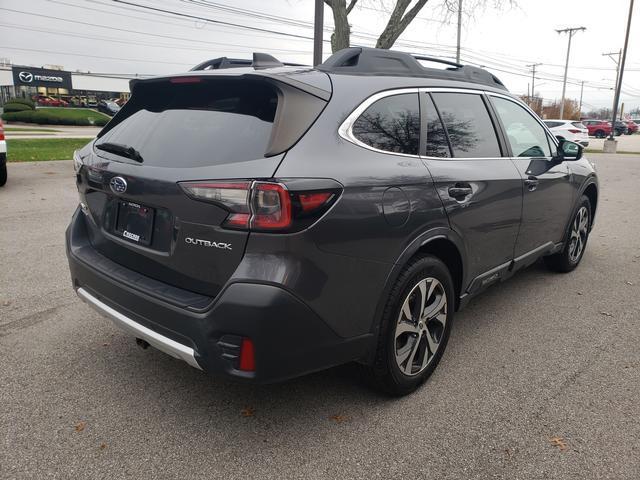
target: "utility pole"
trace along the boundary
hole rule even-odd
[[[526,65],[526,67],[531,68],[532,68],[532,76],[531,93],[531,97],[535,98],[535,79],[536,67],[539,66],[544,65],[541,63],[535,63],[530,65]]]
[[[609,140],[614,140],[615,124],[617,113],[617,107],[619,102],[626,58],[631,23],[634,4],[634,0],[630,0],[629,12],[622,57],[618,69],[619,70],[614,99],[612,121],[612,128]]]
[[[577,120],[580,120],[582,116],[581,113],[582,109],[583,95],[584,83],[585,83],[584,79],[581,83],[581,89],[579,107],[579,117],[581,117]]]
[[[324,12],[324,4],[323,0],[315,0],[314,30],[313,66],[321,64],[322,62],[323,34]]]
[[[606,56],[608,56],[616,65],[616,77],[615,84],[613,89],[614,91],[614,96],[618,84],[620,69],[620,62],[622,53],[622,49],[621,49],[617,52],[604,53],[601,55]],[[614,56],[617,56],[617,61],[616,59]]]
[[[571,45],[572,36],[579,31],[585,31],[587,27],[576,27],[574,28],[568,28],[555,31],[560,34],[563,33],[568,33],[569,35],[568,45],[563,83],[562,94],[560,109],[560,119],[563,119],[566,88],[567,77],[569,61]]]
[[[461,38],[461,34],[462,12],[462,8],[463,0],[459,0],[458,3],[458,17],[457,34],[456,63],[460,63]]]

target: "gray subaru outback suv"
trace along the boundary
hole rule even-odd
[[[352,361],[362,363],[378,386],[396,395],[410,393],[430,376],[444,352],[455,313],[479,292],[543,257],[550,269],[566,273],[577,266],[584,253],[599,197],[595,170],[576,143],[557,141],[537,116],[486,70],[445,62],[444,69],[423,66],[432,59],[391,51],[349,47],[315,68],[283,65],[269,55],[255,54],[253,63],[218,60],[204,63],[188,73],[133,81],[131,99],[90,144],[78,151],[74,157],[80,201],[67,232],[67,250],[73,284],[78,296],[136,338],[142,347],[151,345],[202,370],[254,382],[275,382]]]

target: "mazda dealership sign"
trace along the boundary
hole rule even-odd
[[[12,69],[13,73],[14,85],[19,86],[50,87],[55,87],[71,89],[71,76],[70,72],[61,71],[27,67],[14,66]]]

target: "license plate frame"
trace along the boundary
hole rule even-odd
[[[152,240],[155,215],[155,209],[133,202],[122,200],[118,200],[117,213],[115,227],[115,233],[124,239],[135,244],[149,246]]]

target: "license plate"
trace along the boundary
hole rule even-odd
[[[121,237],[138,244],[146,245],[150,245],[153,229],[154,209],[136,203],[124,201],[119,201],[116,227],[116,231]]]

